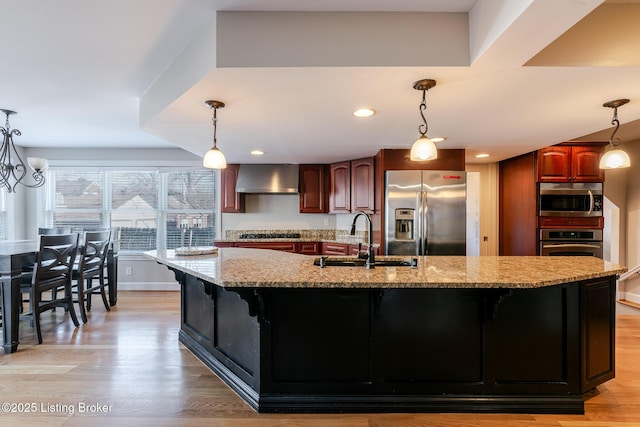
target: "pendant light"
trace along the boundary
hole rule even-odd
[[[422,161],[437,159],[437,149],[433,141],[427,137],[428,125],[424,113],[426,109],[426,91],[435,86],[437,81],[430,79],[422,79],[413,84],[414,89],[422,91],[422,100],[419,107],[420,112],[423,122],[419,127],[420,136],[414,143],[411,148],[410,157],[410,161]]]
[[[629,99],[619,99],[604,103],[603,106],[609,108],[613,108],[613,118],[611,124],[616,126],[609,140],[609,143],[612,148],[603,155],[598,166],[602,169],[614,169],[630,167],[630,159],[627,153],[618,148],[619,143],[619,139],[613,139],[619,128],[619,121],[617,115],[617,108],[629,102]]]
[[[210,100],[204,102],[205,104],[214,111],[212,120],[214,129],[213,144],[212,148],[206,153],[203,159],[203,166],[212,169],[225,169],[227,166],[226,160],[224,155],[217,147],[217,141],[216,137],[217,127],[217,109],[226,107],[224,103],[220,101]]]

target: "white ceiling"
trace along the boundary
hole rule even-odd
[[[585,137],[607,140],[612,111],[601,106],[606,101],[626,97],[632,101],[619,110],[622,140],[640,139],[640,59],[634,37],[640,6],[639,1],[565,0],[112,0],[2,0],[2,54],[0,107],[19,111],[10,124],[23,132],[14,142],[25,147],[178,147],[202,156],[212,143],[211,111],[203,104],[206,99],[219,99],[228,105],[218,112],[218,144],[230,162],[285,163],[328,162],[371,155],[381,148],[408,148],[418,135],[420,93],[411,87],[420,78],[437,79],[437,85],[427,93],[429,136],[447,136],[439,148],[465,148],[468,162],[496,161],[566,140]],[[301,36],[299,42],[315,46],[309,57],[322,63],[290,65],[292,58],[276,59],[267,66],[257,58],[260,51],[248,56],[249,65],[219,65],[229,58],[221,50],[215,33],[216,11],[391,12],[468,12],[468,53],[468,64],[429,63],[406,44],[397,45],[398,57],[416,57],[416,64],[393,65],[390,53],[381,53],[375,64],[347,63],[351,58],[334,61],[342,43],[327,44]],[[426,29],[409,29],[425,47],[447,47],[458,35],[439,33],[428,40],[420,38]],[[226,39],[240,56],[255,47],[248,29],[242,43],[238,33]],[[373,107],[378,113],[370,119],[354,119],[350,113],[359,106]],[[249,156],[249,149],[262,148],[266,153],[261,159]],[[491,153],[488,159],[475,160],[478,152]],[[363,50],[375,56],[375,46],[363,46]],[[337,28],[327,28],[327,36],[340,32]]]

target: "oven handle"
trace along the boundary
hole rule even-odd
[[[567,248],[571,247],[582,248],[589,248],[598,249],[602,246],[598,245],[584,244],[573,243],[569,243],[567,244],[549,244],[547,245],[543,244],[543,249],[556,248]]]
[[[591,215],[593,211],[594,205],[594,198],[593,194],[591,190],[588,190],[588,192],[590,200],[590,205],[588,213],[588,215]]]

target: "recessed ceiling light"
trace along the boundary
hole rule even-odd
[[[444,141],[445,139],[446,141],[446,137],[433,137],[428,139],[432,140],[431,141],[435,143]]]
[[[357,117],[368,117],[372,116],[376,113],[375,110],[367,108],[362,108],[353,112],[353,115]]]
[[[255,156],[260,156],[264,154],[264,151],[260,150],[252,150],[250,153]]]
[[[490,156],[489,154],[485,153],[481,153],[474,156],[477,158],[485,158]]]

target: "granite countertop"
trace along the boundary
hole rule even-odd
[[[350,267],[336,266],[321,268],[312,264],[319,257],[268,250],[241,248],[219,248],[217,255],[189,256],[176,256],[174,250],[145,252],[146,256],[170,267],[223,287],[350,288],[534,288],[625,273],[626,268],[594,257],[564,257],[440,256],[418,257],[418,267],[414,269],[407,267],[378,267],[368,270],[363,267]],[[403,258],[398,256],[388,257],[382,256],[376,259],[392,259]]]

